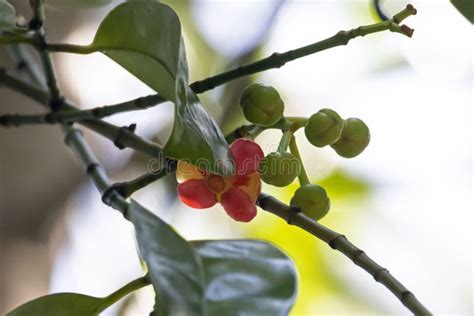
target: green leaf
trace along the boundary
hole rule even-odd
[[[200,241],[189,243],[177,234],[171,227],[132,199],[128,212],[128,216],[135,226],[140,251],[147,264],[150,278],[157,293],[155,308],[157,315],[247,315],[251,314],[286,315],[294,301],[296,289],[296,275],[293,264],[285,254],[270,244],[260,241],[243,240],[215,241]]]
[[[451,2],[462,15],[472,24],[474,24],[474,1],[472,0],[451,0]]]
[[[24,304],[7,314],[7,316],[28,316],[32,315],[37,316],[58,316],[67,315],[74,316],[97,315],[118,301],[132,292],[150,284],[146,276],[144,276],[130,282],[124,286],[107,296],[102,298],[93,297],[75,293],[60,293],[44,296],[31,301]]]
[[[92,44],[88,47],[88,51],[101,51],[160,94],[165,98],[174,102],[176,106],[174,127],[171,136],[164,149],[165,155],[177,159],[189,159],[191,163],[196,164],[200,161],[206,161],[206,170],[220,174],[229,174],[233,172],[233,162],[229,153],[228,146],[220,129],[194,93],[188,86],[188,70],[184,45],[182,39],[180,22],[175,12],[168,6],[152,1],[124,3],[118,6],[107,15],[100,25]]]
[[[228,175],[234,173],[234,163],[229,153],[229,149],[225,138],[220,129],[207,111],[200,103],[196,95],[191,89],[187,88],[186,100],[179,98],[176,104],[174,126],[170,137],[164,148],[164,155],[178,159],[185,159],[201,168],[217,174]]]
[[[296,293],[296,273],[293,263],[281,250],[266,242],[255,240],[221,240],[219,241],[196,241],[192,242],[201,259],[205,273],[206,289],[206,297],[209,307],[209,315],[287,315],[293,304]]]
[[[101,310],[101,306],[103,299],[75,293],[59,293],[44,296],[33,300],[22,305],[7,314],[7,316],[61,316],[65,315],[72,316],[98,315]]]
[[[178,17],[170,7],[159,3],[151,2],[128,2],[115,7],[102,21],[91,45],[94,50],[102,52],[154,89],[168,100],[176,101],[177,78],[178,74],[187,77],[187,69],[179,69],[186,65],[180,65],[180,58],[185,58],[183,44],[181,38],[181,27]]]
[[[149,277],[156,291],[155,308],[159,315],[206,315],[206,305],[202,299],[205,293],[204,284],[204,278],[201,268],[201,262],[191,245],[181,237],[167,224],[132,199],[128,212],[128,215],[135,227],[140,252],[147,264]]]
[[[0,0],[0,30],[7,30],[14,29],[16,25],[16,12],[14,7],[9,3],[4,0]]]

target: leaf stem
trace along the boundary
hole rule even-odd
[[[262,193],[257,201],[257,205],[263,209],[285,220],[288,224],[296,226],[306,231],[321,240],[327,243],[331,248],[339,251],[353,261],[357,265],[374,277],[376,281],[382,284],[394,294],[410,311],[416,315],[431,315],[431,312],[400,282],[385,269],[372,259],[363,251],[351,243],[345,236],[334,231],[324,226],[308,217],[301,212],[295,212],[293,208],[281,202],[272,196]]]
[[[98,51],[98,49],[90,45],[78,45],[62,43],[55,44],[51,43],[48,43],[45,48],[47,51],[52,52],[61,52],[79,54],[89,54]]]
[[[107,296],[103,298],[103,303],[94,311],[98,314],[102,312],[106,309],[120,300],[129,294],[151,284],[150,280],[149,280],[147,275],[144,276],[130,282],[121,288]]]
[[[303,162],[297,146],[296,139],[293,135],[292,137],[289,144],[290,152],[299,160],[301,167],[301,171],[299,175],[298,174],[298,179],[300,183],[301,187],[303,185],[310,184],[310,181],[307,175],[304,164]]]

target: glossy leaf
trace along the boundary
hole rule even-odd
[[[218,241],[196,241],[192,242],[201,259],[205,273],[206,289],[206,300],[209,306],[209,315],[287,315],[294,302],[296,293],[296,273],[293,263],[281,250],[266,242],[255,240],[220,240]]]
[[[59,293],[44,296],[26,303],[20,306],[7,314],[7,316],[62,316],[66,315],[71,316],[98,315],[101,310],[101,305],[104,299],[75,293]]]
[[[3,30],[7,30],[15,28],[16,22],[16,13],[15,9],[11,4],[4,0],[0,0],[0,31]]]
[[[228,175],[233,173],[235,169],[234,162],[230,155],[228,145],[220,129],[207,111],[200,103],[196,95],[191,89],[187,88],[186,100],[179,98],[176,104],[175,119],[172,133],[164,149],[165,156],[173,157],[177,159],[184,159],[209,171],[216,174]]]
[[[451,0],[451,2],[462,15],[472,24],[474,24],[474,1],[470,0]]]
[[[174,126],[171,136],[164,149],[164,153],[169,157],[177,159],[187,159],[196,165],[199,160],[205,162],[205,168],[214,173],[221,174],[229,174],[233,172],[233,162],[229,154],[228,146],[218,126],[194,93],[188,86],[188,70],[184,45],[182,39],[180,22],[175,12],[169,7],[154,1],[123,3],[110,12],[102,22],[90,47],[91,51],[101,51],[159,93],[165,98],[174,102],[176,106]]]
[[[91,45],[94,50],[102,52],[119,64],[159,93],[168,100],[176,101],[176,89],[178,72],[188,72],[183,69],[178,69],[183,65],[179,65],[180,58],[185,58],[183,44],[181,38],[181,29],[178,17],[170,7],[156,2],[128,2],[115,7],[102,21]],[[183,75],[187,77],[187,73]]]
[[[149,276],[157,293],[155,308],[156,315],[246,315],[253,314],[286,315],[294,301],[296,289],[296,277],[293,264],[287,256],[275,247],[262,241],[240,240],[216,241],[199,241],[188,243],[163,221],[132,200],[128,213],[130,219],[135,225],[139,247],[142,255],[147,263]]]
[[[202,273],[200,260],[191,245],[181,237],[167,224],[132,199],[128,212],[129,217],[135,227],[140,252],[147,264],[149,277],[157,293],[155,300],[155,309],[158,315],[193,315],[198,314],[203,315],[207,314],[206,305],[203,299],[205,291],[204,286],[204,277]]]

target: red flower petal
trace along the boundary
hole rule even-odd
[[[248,222],[253,219],[256,215],[257,210],[255,205],[250,199],[248,195],[239,189],[234,187],[230,187],[226,192],[222,194],[221,203],[225,210],[227,214],[235,220],[243,222]]]
[[[191,207],[201,209],[211,207],[217,203],[216,195],[208,189],[204,180],[192,179],[179,184],[177,188],[178,196],[183,203]]]
[[[259,161],[264,158],[264,153],[258,144],[250,140],[241,138],[233,142],[230,147],[230,150],[234,159],[236,162],[236,175],[244,175],[249,174],[254,172],[258,169]]]

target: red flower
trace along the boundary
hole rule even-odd
[[[257,171],[259,162],[264,156],[263,152],[257,143],[247,139],[238,139],[230,145],[230,150],[236,164],[236,174],[226,177],[208,173],[185,161],[180,161],[177,168],[178,190],[178,196],[183,203],[191,207],[201,209],[212,207],[218,202],[221,203],[228,215],[238,221],[247,222],[253,219],[256,215],[256,208],[255,203],[261,190],[261,182],[260,177]]]

